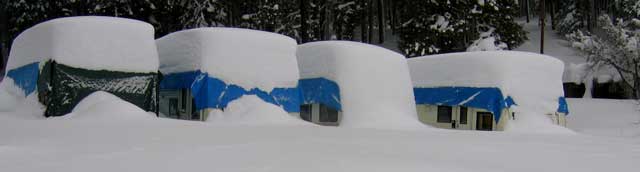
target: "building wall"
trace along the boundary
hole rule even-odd
[[[417,105],[417,110],[420,121],[425,124],[440,128],[444,128],[451,129],[453,124],[449,123],[437,123],[437,105],[427,105],[423,104],[421,105]],[[456,129],[465,130],[475,130],[476,128],[477,112],[490,112],[483,109],[468,107],[467,118],[467,124],[457,124]],[[493,119],[493,130],[502,131],[506,125],[506,124],[512,117],[511,111],[508,109],[503,109],[501,120],[497,123]],[[452,106],[452,120],[456,120],[456,123],[459,123],[460,110],[460,106]]]

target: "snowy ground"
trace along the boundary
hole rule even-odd
[[[631,100],[596,99],[567,99],[571,113],[568,117],[568,124],[570,128],[578,132],[593,135],[615,137],[632,137],[638,139],[640,138],[640,106],[637,101]]]
[[[563,134],[532,134],[431,129],[409,131],[403,130],[363,129],[292,125],[287,126],[281,125],[218,125],[211,123],[141,117],[141,113],[135,112],[139,117],[123,119],[121,113],[110,118],[103,113],[93,118],[87,113],[80,118],[34,119],[19,117],[12,113],[0,112],[0,171],[109,171],[279,171],[519,171],[600,171],[611,170],[632,171],[640,166],[640,139],[631,137],[605,137],[582,134],[569,135]],[[606,106],[621,105],[613,108],[627,108],[634,107],[632,102],[621,102],[589,99],[583,100],[570,99],[572,127],[591,134],[594,128],[615,126],[614,120],[630,120],[625,117],[609,118],[611,122],[596,126],[587,124],[602,121],[591,117],[602,117],[596,110],[606,111]],[[632,108],[620,113],[606,115],[637,114]]]

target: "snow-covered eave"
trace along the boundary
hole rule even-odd
[[[11,47],[7,69],[13,69],[37,62],[52,60],[69,66],[94,70],[104,70],[130,72],[157,72],[158,68],[157,50],[153,41],[154,31],[153,26],[144,22],[130,19],[98,16],[81,16],[54,19],[40,23],[24,31],[16,37]]]

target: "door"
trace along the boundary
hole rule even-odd
[[[487,131],[492,131],[493,129],[493,114],[489,112],[477,112],[476,125],[476,130]]]

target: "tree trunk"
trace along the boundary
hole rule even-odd
[[[374,23],[373,19],[374,17],[373,10],[374,12],[373,0],[368,0],[367,5],[368,25],[368,39],[367,43],[372,43],[373,41]]]
[[[527,2],[525,2],[526,18],[526,22],[529,23],[530,21],[530,15],[529,17],[530,13],[530,8],[529,1],[531,0],[524,0]]]
[[[559,1],[552,1],[548,4],[550,4],[550,10],[551,24],[552,30],[555,30],[556,28],[556,20],[555,13],[556,9],[554,9],[558,6],[555,4]]]
[[[384,9],[385,9],[383,4],[383,0],[378,0],[378,24],[379,42],[377,43],[381,44],[384,43],[384,31],[385,27],[384,22]]]
[[[8,27],[8,16],[6,11],[7,1],[3,2],[0,2],[0,55],[0,80],[1,82],[3,76],[4,76],[6,65],[6,63],[8,59],[8,51],[10,43],[8,32],[9,28]]]
[[[540,3],[540,28],[540,54],[544,54],[544,39],[545,21],[546,23],[545,18],[546,15],[545,10],[545,0],[541,0]]]
[[[368,15],[367,16],[367,12],[366,1],[368,0],[361,0],[361,18],[360,22],[361,32],[361,42],[368,42],[367,37],[367,31],[368,31],[366,23]]]

